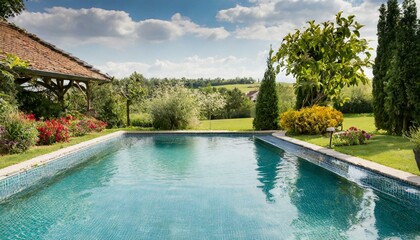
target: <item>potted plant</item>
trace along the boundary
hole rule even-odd
[[[420,170],[420,128],[414,128],[412,129],[411,130],[409,136],[410,141],[414,143],[414,148],[413,150],[416,162],[419,170]]]

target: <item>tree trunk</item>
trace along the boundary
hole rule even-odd
[[[130,101],[128,99],[126,102],[126,108],[127,122],[127,126],[130,126],[131,125],[130,120],[130,107],[129,109],[130,105]]]

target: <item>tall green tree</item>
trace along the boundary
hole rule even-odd
[[[136,72],[135,72],[128,77],[116,82],[116,85],[120,94],[125,100],[126,104],[126,108],[127,126],[131,126],[130,117],[130,106],[137,101],[141,100],[146,94],[147,89],[146,87],[145,78],[140,74]]]
[[[387,50],[385,35],[386,31],[386,19],[387,11],[384,3],[379,9],[380,14],[377,27],[377,31],[378,45],[377,45],[375,62],[373,68],[373,74],[374,76],[372,82],[373,108],[375,121],[375,125],[377,129],[384,129],[388,118],[384,105],[386,93],[385,92],[385,84],[384,84],[386,72],[386,68],[388,59],[385,57]]]
[[[401,69],[399,69],[399,61],[398,52],[399,50],[397,37],[399,32],[400,12],[397,0],[389,0],[387,6],[386,28],[385,35],[387,49],[384,58],[386,58],[385,75],[385,85],[384,91],[386,95],[384,105],[388,120],[385,123],[385,128],[389,133],[396,134],[401,134],[402,128],[402,124],[401,119],[404,113],[404,106],[406,99],[405,88],[400,75]]]
[[[416,104],[415,100],[419,94],[419,92],[408,102],[408,90],[412,88],[416,81],[415,76],[415,68],[416,60],[419,54],[416,50],[417,12],[415,2],[414,0],[404,0],[402,6],[402,16],[398,23],[396,31],[396,45],[391,67],[389,73],[388,83],[385,89],[387,95],[385,102],[386,111],[388,112],[389,120],[387,127],[388,132],[392,134],[400,135],[404,132],[407,132],[412,124],[413,116],[412,114]]]
[[[286,74],[294,76],[296,80],[295,89],[297,100],[297,108],[305,106],[320,105],[324,105],[341,100],[340,96],[340,92],[343,87],[357,85],[360,83],[366,84],[369,80],[364,73],[363,68],[371,65],[369,49],[367,41],[360,37],[360,30],[363,26],[354,20],[355,16],[351,15],[345,18],[340,11],[336,16],[336,23],[329,21],[317,25],[313,20],[308,22],[309,26],[303,30],[298,30],[292,34],[288,34],[284,39],[276,55],[276,59],[279,63],[277,71],[284,67]]]
[[[7,18],[16,16],[22,12],[25,8],[24,1],[22,0],[1,0],[0,3],[0,19],[7,19]]]
[[[406,95],[403,114],[401,119],[403,128],[402,129],[403,132],[407,132],[414,123],[420,124],[420,49],[418,44],[420,36],[418,34],[419,25],[417,17],[417,11],[416,2],[413,0],[404,0],[402,6],[403,16],[400,22],[398,38],[398,67],[400,70],[400,78],[404,85]]]
[[[278,95],[276,87],[276,74],[275,70],[273,66],[272,55],[273,51],[271,47],[270,48],[269,55],[267,61],[267,68],[265,72],[263,80],[262,79],[261,84],[257,98],[256,105],[256,115],[253,121],[253,125],[254,129],[259,130],[269,130],[278,129],[279,116],[278,99]]]

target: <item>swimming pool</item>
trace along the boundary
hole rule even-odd
[[[297,156],[293,152],[271,147],[249,136],[211,135],[127,135],[104,145],[100,155],[30,190],[12,197],[0,205],[0,239],[349,239],[372,239],[394,237],[413,239],[420,236],[420,213],[390,197],[365,186],[361,186]]]

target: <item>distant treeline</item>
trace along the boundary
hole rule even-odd
[[[203,78],[193,79],[179,78],[181,79],[173,78],[152,78],[148,79],[149,84],[154,85],[158,85],[159,83],[166,82],[170,83],[175,84],[183,83],[184,86],[190,88],[198,88],[210,86],[217,86],[235,84],[253,84],[257,82],[256,80],[250,77],[248,78],[242,78],[236,77],[238,78],[230,79],[217,78],[213,79],[207,79]]]

